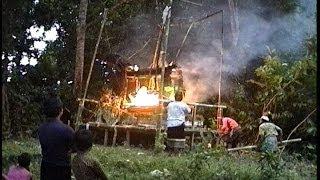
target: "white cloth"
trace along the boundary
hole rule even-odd
[[[169,103],[167,109],[167,127],[174,127],[179,126],[185,122],[185,118],[186,114],[190,113],[191,111],[190,107],[187,104],[183,102],[178,101],[174,101]]]

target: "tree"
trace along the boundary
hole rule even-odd
[[[79,13],[79,17],[77,25],[77,38],[76,57],[75,65],[74,82],[74,92],[76,96],[79,96],[82,90],[83,69],[84,65],[84,61],[85,55],[84,57],[85,49],[85,40],[86,22],[86,18],[88,2],[87,0],[80,0]]]

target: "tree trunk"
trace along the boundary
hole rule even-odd
[[[82,90],[83,71],[84,63],[84,59],[85,41],[86,21],[86,17],[88,2],[87,0],[80,0],[79,17],[77,27],[77,37],[76,56],[75,68],[74,79],[74,94],[78,97],[79,97]]]
[[[5,84],[3,84],[2,91],[2,135],[6,136],[7,134],[8,136],[8,131],[10,127],[10,123],[9,110],[9,105],[8,101],[7,90]]]

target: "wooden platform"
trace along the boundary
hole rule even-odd
[[[117,125],[113,126],[105,123],[89,122],[88,127],[96,133],[96,137],[99,136],[103,139],[103,142],[99,141],[106,146],[109,145],[114,146],[118,144],[128,146],[142,146],[148,148],[154,146],[155,137],[156,133],[156,125],[136,125],[138,126],[130,125]],[[186,138],[190,146],[192,147],[195,140],[200,139],[200,132],[202,131],[205,136],[209,133],[214,133],[213,131],[209,131],[203,128],[185,128],[185,132]],[[161,128],[162,133],[165,129]],[[193,136],[193,141],[192,139]]]

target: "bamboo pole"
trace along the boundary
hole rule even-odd
[[[130,56],[126,59],[129,60],[133,57],[144,49],[149,43],[151,39],[150,37],[143,46],[143,47],[138,50]]]
[[[76,129],[78,129],[78,127],[80,124],[79,120],[80,121],[82,113],[84,106],[84,100],[86,97],[89,84],[91,78],[92,68],[93,70],[94,61],[96,57],[97,52],[101,38],[103,30],[107,17],[107,9],[105,8],[104,10],[102,23],[101,26],[99,34],[95,48],[94,53],[92,59],[90,68],[86,83],[85,89],[83,97],[83,99],[79,104],[79,106],[76,118]]]
[[[163,99],[164,84],[164,80],[165,68],[166,55],[168,40],[169,33],[171,12],[171,8],[173,1],[174,0],[170,0],[169,5],[169,9],[167,13],[167,15],[163,21],[165,24],[166,22],[165,28],[165,32],[164,41],[161,45],[161,49],[160,54],[159,61],[161,61],[161,66],[162,64],[161,71],[161,79],[160,86],[159,99]],[[159,118],[158,126],[160,126],[161,121],[163,116],[163,109],[162,111]]]
[[[181,49],[183,46],[190,31],[194,24],[194,22],[192,22],[189,27],[186,33],[186,35],[185,35],[183,40],[179,48],[175,57],[177,58],[179,56]],[[176,59],[175,60],[176,62]]]
[[[165,28],[165,32],[164,41],[161,45],[161,49],[160,54],[159,61],[161,61],[161,75],[160,92],[160,99],[164,99],[163,98],[164,82],[165,66],[167,51],[168,40],[170,24],[171,15],[171,11],[172,1],[174,0],[170,0],[168,13],[167,14],[165,22],[166,22]]]
[[[163,17],[163,25],[165,25],[165,34],[163,43],[161,44],[161,48],[159,60],[160,61],[162,66],[161,69],[161,77],[160,86],[159,99],[163,99],[164,84],[164,80],[165,68],[166,55],[168,40],[170,24],[171,15],[171,11],[173,0],[170,0],[169,5],[165,8],[169,8],[165,17]],[[163,117],[164,110],[163,107],[162,106],[160,115],[158,118],[158,120],[156,130],[156,141],[160,138],[161,128],[161,124]],[[161,102],[161,105],[163,106],[163,102]],[[165,15],[163,12],[163,16]]]
[[[202,7],[202,4],[196,3],[191,1],[185,0],[180,0],[183,2],[192,4],[198,6]]]
[[[154,54],[153,60],[151,66],[151,68],[157,68],[158,66],[159,53],[160,45],[163,34],[163,29],[164,25],[161,25],[161,28],[160,28],[157,40],[156,47]]]
[[[209,104],[199,103],[195,102],[195,103],[190,102],[186,102],[187,105],[195,106],[208,107],[212,107],[223,108],[227,108],[227,106],[223,105],[215,105]],[[164,102],[168,103],[173,101],[171,100],[165,100],[163,99],[158,101],[163,102]]]
[[[223,57],[223,53],[224,43],[223,39],[224,35],[223,37],[224,30],[223,27],[224,25],[223,16],[224,18],[223,13],[223,10],[218,12],[221,12],[221,19],[222,23],[221,28],[221,42],[220,57],[220,61],[219,74],[218,95],[218,106],[222,105],[221,104],[221,89],[222,73]],[[222,116],[222,108],[218,107],[217,112],[217,126],[218,130],[220,127],[220,125],[219,118],[223,117]]]
[[[242,150],[253,149],[258,147],[255,145],[250,145],[252,146],[248,146],[233,148],[231,148],[227,150],[228,152]],[[299,138],[295,139],[285,140],[278,143],[279,144],[284,144],[289,143],[298,142],[302,140],[301,138]]]

